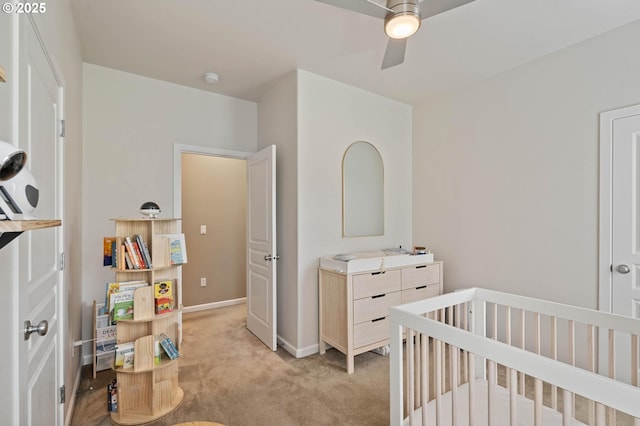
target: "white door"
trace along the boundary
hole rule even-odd
[[[273,351],[277,350],[276,303],[276,283],[277,261],[278,257],[276,253],[276,231],[275,144],[247,158],[247,284],[247,327],[254,334],[267,346]]]
[[[613,133],[612,206],[612,309],[614,313],[640,318],[640,208],[640,189],[638,185],[640,181],[640,114],[615,120],[613,124]]]
[[[21,326],[28,320],[35,326],[46,320],[49,329],[44,336],[32,332],[27,340],[21,331],[19,352],[20,426],[62,426],[64,417],[64,405],[61,400],[60,389],[63,382],[62,337],[62,324],[63,308],[61,276],[58,265],[62,244],[60,227],[26,231],[19,238],[19,317]],[[43,49],[30,20],[25,17],[20,19],[19,98],[19,146],[27,152],[28,160],[27,166],[35,176],[39,192],[39,203],[32,215],[42,219],[62,219],[61,190],[61,139],[59,135],[62,93],[47,55]]]
[[[630,107],[602,114],[601,129],[603,136],[601,140],[601,225],[600,237],[601,241],[600,264],[600,310],[609,310],[613,313],[640,318],[640,238],[640,213],[638,209],[640,203],[640,107]],[[601,331],[600,336],[599,366],[601,374],[611,375],[610,367],[614,367],[616,379],[628,382],[632,376],[630,361],[630,338],[626,334],[615,333],[615,362],[611,363],[608,356],[609,346],[609,336]],[[611,299],[607,304],[607,293]]]

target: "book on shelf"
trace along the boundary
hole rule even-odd
[[[136,269],[133,263],[130,255],[128,251],[126,249],[124,250],[123,250],[125,261],[126,268],[124,269]],[[125,247],[124,244],[123,247]]]
[[[128,235],[124,240],[126,251],[129,255],[134,269],[144,269],[144,265],[143,267],[141,261],[138,257],[137,251],[130,237]]]
[[[131,238],[132,245],[135,251],[136,256],[139,264],[140,269],[149,269],[149,264],[147,264],[146,260],[143,255],[142,250],[139,243],[134,236],[134,237]]]
[[[99,355],[115,351],[116,343],[115,339],[114,341],[106,342],[100,342],[96,343],[96,355]]]
[[[159,340],[160,344],[164,351],[171,360],[177,359],[180,355],[179,351],[173,342],[164,332],[157,336],[158,340]]]
[[[115,368],[129,368],[133,367],[134,357],[134,343],[132,342],[117,344],[115,348],[115,359],[114,364]]]
[[[137,235],[134,235],[134,239],[138,246],[147,269],[151,269],[152,267],[151,255],[146,244],[142,238],[139,234],[135,234]]]
[[[187,253],[185,235],[181,233],[177,234],[160,234],[154,235],[154,262],[164,266],[179,265],[187,263]]]
[[[111,294],[119,292],[122,290],[127,290],[134,289],[148,285],[147,281],[141,280],[130,280],[132,281],[110,282],[106,284],[105,300],[104,305],[105,307],[104,312],[108,315],[112,316],[113,307],[111,303]]]
[[[115,237],[103,237],[103,266],[115,266],[117,261],[117,246]]]
[[[162,354],[161,346],[159,340],[157,336],[154,336],[154,365],[159,365],[161,362],[161,352]]]
[[[108,384],[107,391],[107,406],[108,412],[118,412],[117,405],[117,380],[113,379],[111,383]]]
[[[115,264],[116,269],[121,270],[127,269],[127,264],[128,260],[126,260],[126,251],[124,243],[120,242],[118,242],[116,251],[117,253],[116,257]]]
[[[174,307],[173,284],[173,280],[162,280],[154,283],[154,290],[155,312],[157,314],[161,314],[173,311]]]
[[[113,325],[107,325],[109,326],[99,327],[96,328],[96,347],[97,349],[100,345],[105,352],[105,346],[110,344],[115,343],[117,335],[117,326]]]
[[[111,297],[111,304],[113,307],[112,321],[115,322],[122,320],[130,320],[134,318],[134,288],[129,290],[122,290],[116,293],[113,293]]]

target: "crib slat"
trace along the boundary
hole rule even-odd
[[[534,319],[535,347],[535,353],[540,354],[541,352],[541,343],[540,322],[540,315],[538,312],[534,312],[533,315]]]
[[[497,332],[498,320],[498,307],[496,303],[492,304],[491,313],[492,319],[491,317],[492,329],[492,336],[493,340],[498,340]]]
[[[602,404],[598,403],[596,403],[596,410],[595,408],[596,416],[596,423],[595,421],[596,426],[604,426],[606,425],[605,416],[605,408]]]
[[[609,342],[609,377],[615,380],[616,373],[615,350],[615,330],[609,328],[608,332]],[[609,424],[614,425],[616,424],[616,417],[615,410],[607,406],[607,411],[609,422]]]
[[[511,308],[508,306],[506,306],[505,321],[505,343],[511,346]],[[516,386],[517,382],[517,375],[514,381],[512,378],[511,369],[507,367],[506,372],[506,385],[507,389],[512,389],[512,382],[514,387]]]
[[[476,411],[476,407],[475,403],[476,399],[475,384],[476,383],[475,376],[475,355],[471,351],[468,355],[468,364],[467,362],[469,373],[468,372],[469,379],[469,385],[468,389],[469,393],[469,426],[475,426]]]
[[[639,340],[638,335],[632,334],[631,337],[631,384],[637,387],[639,386],[638,379],[638,372],[639,364],[638,366],[639,348]],[[636,418],[634,420],[634,426],[640,426],[640,419]]]
[[[558,359],[557,342],[557,319],[553,315],[550,319],[550,335],[551,355],[552,359],[556,360]],[[551,396],[551,408],[557,411],[557,398],[558,400],[557,391],[557,386],[552,385],[550,390]]]
[[[498,305],[494,303],[493,302],[491,311],[492,319],[491,317],[492,329],[492,339],[497,341],[498,340]],[[494,377],[493,376],[494,381],[497,381],[497,370],[494,365],[493,373]]]
[[[517,371],[514,369],[510,369],[510,374],[509,372],[510,382],[515,384],[509,388],[510,400],[510,426],[517,426],[518,422],[517,399],[518,398],[517,393],[517,386],[514,386],[517,382]]]
[[[413,407],[414,409],[418,407],[418,403],[421,399],[421,386],[419,385],[420,381],[421,364],[420,347],[420,338],[421,334],[416,331],[413,343],[414,357],[414,387],[415,391],[414,398],[416,405]]]
[[[594,326],[590,324],[587,328],[588,362],[588,369],[592,372],[596,373],[596,345],[595,330]],[[587,405],[588,415],[588,424],[592,426],[595,422],[595,404],[593,400],[589,400]]]
[[[520,348],[524,350],[525,348],[526,333],[525,330],[525,319],[526,317],[524,309],[520,309],[520,326],[521,324],[520,332],[521,340],[520,344]],[[525,376],[523,372],[519,372],[519,394],[525,395]]]
[[[442,363],[443,342],[439,340],[434,340],[434,343],[436,351],[436,394],[436,426],[442,426],[442,392],[443,382],[442,378],[444,369]]]
[[[462,306],[463,310],[462,319],[463,317],[462,328],[465,330],[469,331],[469,303],[465,302]],[[468,366],[468,355],[467,351],[463,351],[463,364]],[[469,371],[466,367],[465,370],[464,382],[470,381]]]
[[[407,411],[409,415],[409,422],[410,426],[415,425],[415,392],[414,369],[414,329],[407,329],[406,336],[406,352],[407,356],[406,360],[407,386]]]
[[[638,344],[638,335],[631,335],[631,372],[630,376],[632,385],[637,387],[639,385],[638,380],[638,367],[639,369],[638,362],[639,351]]]
[[[572,320],[568,320],[568,358],[569,356],[568,363],[574,367],[576,365],[575,346],[575,322]],[[572,395],[571,406],[571,415],[575,417],[575,395]]]
[[[572,402],[572,395],[567,389],[562,389],[562,395],[563,407],[562,418],[563,426],[570,426],[572,423],[572,408],[571,410],[572,405],[571,400]]]
[[[451,399],[452,403],[451,406],[452,426],[458,426],[458,409],[459,405],[458,388],[458,368],[459,370],[458,359],[459,354],[458,352],[458,348],[452,345],[449,346],[450,362],[451,392]]]
[[[534,426],[542,426],[542,406],[543,390],[542,381],[536,378],[534,387],[535,387],[534,412]]]
[[[422,426],[427,426],[428,413],[427,409],[429,392],[429,370],[430,366],[429,347],[429,337],[421,334],[421,381],[420,386],[422,390],[421,394]]]
[[[494,420],[496,417],[496,365],[495,361],[488,360],[487,365],[488,363],[488,393],[487,391],[488,397],[487,402],[488,424],[492,425],[496,424]]]
[[[438,370],[442,376],[441,379],[442,388],[439,393],[441,394],[446,388],[446,372],[444,368]],[[446,322],[446,309],[444,309],[446,308],[440,309],[439,313],[440,317],[439,316],[439,321],[444,322]],[[445,347],[443,342],[439,342],[444,345],[443,346],[443,351]]]

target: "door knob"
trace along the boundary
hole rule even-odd
[[[37,332],[41,336],[47,335],[48,330],[48,322],[45,320],[40,321],[37,326],[32,326],[30,320],[26,320],[24,323],[24,340],[28,340],[33,332]]]
[[[626,265],[625,264],[621,264],[616,267],[616,269],[619,273],[623,274],[627,274],[630,272],[630,268]]]

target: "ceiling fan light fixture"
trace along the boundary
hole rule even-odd
[[[395,39],[403,39],[412,36],[421,27],[421,19],[419,11],[416,5],[406,4],[403,10],[389,14],[385,19],[385,32],[388,37]]]

